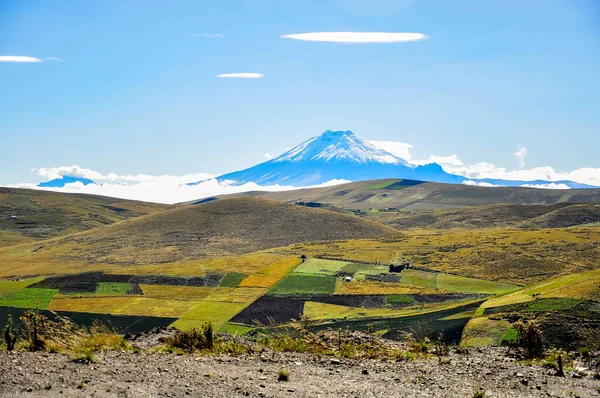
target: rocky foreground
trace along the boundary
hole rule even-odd
[[[393,363],[370,360],[350,360],[299,354],[266,352],[253,357],[245,356],[238,357],[161,354],[113,351],[97,354],[98,363],[80,364],[71,362],[68,356],[57,354],[18,352],[12,353],[0,352],[0,397],[29,396],[152,397],[233,397],[237,396],[268,397],[474,397],[475,391],[485,391],[484,397],[600,397],[600,382],[593,375],[566,371],[566,377],[554,376],[555,371],[543,367],[519,364],[505,356],[505,350],[489,348],[462,354],[452,353],[440,362],[438,358],[422,359]],[[289,374],[289,381],[277,381],[282,368]]]

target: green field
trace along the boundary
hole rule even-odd
[[[29,278],[31,279],[17,280],[19,281],[7,280],[0,280],[0,299],[9,296],[13,293],[28,286],[38,282],[45,278]]]
[[[173,323],[172,326],[181,329],[189,329],[194,327],[198,327],[205,323],[210,322],[217,330],[244,308],[248,304],[238,303],[210,302],[202,302],[179,317],[180,319]]]
[[[128,283],[110,282],[99,282],[96,292],[97,295],[126,295],[132,292],[134,288],[132,284]]]
[[[38,307],[41,309],[46,309],[54,296],[58,293],[58,289],[30,288],[26,288],[14,292],[7,297],[0,299],[0,306],[22,308],[33,308]]]
[[[333,294],[335,290],[336,278],[330,276],[314,275],[290,274],[274,286],[269,292],[269,294],[276,295],[326,295]]]
[[[219,284],[219,286],[226,287],[238,287],[240,284],[248,275],[243,273],[235,272],[228,272],[222,279]]]
[[[319,259],[315,258],[312,258],[307,260],[295,269],[292,273],[310,274],[333,275],[341,269],[348,265],[349,263],[340,261]]]

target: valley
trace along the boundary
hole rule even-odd
[[[596,226],[596,191],[545,191],[522,188],[487,188],[420,183],[404,180],[383,180],[347,184],[335,187],[273,193],[253,193],[171,207],[78,232],[33,243],[5,240],[0,251],[0,324],[36,305],[50,317],[58,314],[88,325],[97,320],[110,323],[122,333],[138,333],[152,326],[189,330],[209,322],[220,332],[237,334],[254,333],[299,321],[314,331],[340,328],[360,331],[373,330],[382,337],[401,341],[417,324],[431,336],[441,333],[448,342],[470,346],[504,345],[514,319],[538,319],[549,340],[560,346],[562,335],[577,333],[581,345],[594,346],[600,342],[597,334],[600,287],[596,277],[600,266],[600,228]],[[359,196],[368,191],[367,204],[396,207],[366,208],[359,213],[346,206],[362,205]],[[304,201],[326,205],[316,207],[293,204]],[[583,327],[572,327],[574,316]],[[119,205],[124,208],[133,206],[124,202]]]

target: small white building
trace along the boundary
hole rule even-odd
[[[350,282],[352,281],[352,277],[350,276],[346,276],[345,280],[346,282]]]
[[[10,219],[14,220],[18,218],[16,215],[12,215],[11,214]]]

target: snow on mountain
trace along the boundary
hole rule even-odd
[[[455,183],[462,183],[466,178],[447,174],[439,165],[433,164],[421,166],[415,166],[408,163],[403,159],[375,146],[359,137],[350,131],[332,131],[328,130],[320,135],[307,140],[274,159],[243,170],[223,175],[217,178],[220,181],[226,181],[236,184],[241,184],[251,182],[261,185],[282,185],[307,186],[319,184],[334,180],[345,180],[354,181],[387,178],[398,178],[421,179],[428,181],[441,181]]]
[[[303,142],[280,156],[246,169],[223,175],[217,178],[218,181],[238,185],[246,183],[255,183],[259,185],[288,185],[300,187],[320,184],[334,180],[343,180],[354,181],[396,178],[442,183],[499,186],[546,186],[549,181],[512,181],[489,179],[478,180],[448,173],[437,163],[416,166],[409,163],[403,159],[371,144],[349,131],[332,131],[328,130],[320,135]],[[591,188],[591,186],[570,181],[556,181],[555,184],[563,184],[570,188]],[[201,181],[187,185],[199,185]]]
[[[369,163],[400,164],[406,166],[410,166],[407,162],[400,158],[388,152],[378,148],[349,131],[334,131],[328,130],[319,136],[314,137],[302,143],[276,158],[271,161],[276,162],[295,162],[318,161],[328,162],[335,161],[348,161],[365,164]]]

